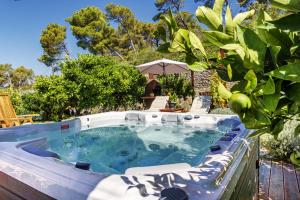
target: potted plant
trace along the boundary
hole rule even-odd
[[[171,108],[175,108],[177,104],[177,100],[178,98],[176,94],[177,93],[171,93],[173,94],[168,93],[170,94],[169,97],[169,107]]]

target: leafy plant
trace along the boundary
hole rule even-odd
[[[10,64],[0,64],[0,87],[7,88],[11,87],[20,89],[20,88],[24,89],[25,88],[30,88],[33,82],[35,76],[33,70],[25,67],[24,66],[20,66],[14,69],[12,67]]]
[[[33,114],[25,108],[24,103],[22,97],[27,91],[23,89],[21,90],[15,89],[12,87],[8,87],[10,88],[0,89],[0,94],[1,92],[8,93],[9,93],[10,97],[11,100],[15,111],[17,115]]]
[[[35,82],[34,87],[35,92],[31,93],[24,94],[23,97],[24,106],[26,109],[36,113],[38,113],[42,116],[44,120],[52,120],[57,121],[62,119],[66,117],[65,112],[69,106],[73,106],[78,100],[78,86],[73,82],[66,80],[61,76],[52,75],[51,77],[41,76],[37,77]]]
[[[211,109],[218,108],[225,108],[227,105],[227,101],[221,97],[218,91],[218,87],[220,82],[222,81],[221,79],[215,70],[212,70],[211,76],[210,79],[210,91],[212,98],[212,100]],[[224,83],[224,82],[225,81],[221,82]]]
[[[261,146],[267,150],[268,150],[268,152],[267,156],[270,156],[275,159],[289,159],[293,153],[299,151],[300,146],[300,139],[297,135],[296,137],[294,133],[295,128],[300,124],[297,120],[292,120],[286,123],[285,122],[284,128],[276,140],[274,137],[268,134],[263,135],[260,140],[261,142]],[[295,153],[292,157],[296,155],[298,153]]]
[[[65,41],[66,37],[66,27],[58,24],[50,23],[43,31],[40,38],[40,42],[43,49],[43,53],[38,60],[46,65],[46,66],[51,67],[53,73],[59,70],[58,66],[57,65],[59,61],[63,59],[63,54],[69,55],[68,50],[67,50]]]
[[[299,107],[300,98],[299,94],[300,70],[300,49],[299,44],[300,39],[299,34],[300,29],[298,20],[300,16],[299,0],[281,2],[276,0],[271,1],[278,8],[287,10],[291,13],[276,20],[272,20],[268,14],[262,10],[257,13],[258,17],[255,27],[251,28],[244,26],[242,22],[255,14],[255,10],[239,13],[234,18],[228,5],[224,14],[223,12],[224,0],[216,0],[212,9],[201,5],[196,11],[196,15],[199,21],[210,29],[203,32],[208,42],[220,48],[220,56],[212,59],[208,57],[200,38],[196,37],[193,32],[183,29],[178,29],[176,25],[172,23],[172,13],[165,17],[169,28],[170,38],[161,48],[167,51],[183,52],[186,56],[186,60],[192,70],[199,71],[209,68],[216,69],[221,78],[226,81],[234,81],[238,83],[229,91],[220,83],[218,89],[221,96],[229,101],[229,105],[233,111],[237,113],[245,124],[247,128],[258,129],[255,134],[272,133],[276,138],[283,128],[284,124],[300,112]]]
[[[181,97],[194,96],[194,91],[190,81],[187,77],[183,75],[179,75],[175,74],[176,75],[168,75],[160,76],[159,75],[158,80],[163,87],[163,89],[162,93],[165,94],[169,93],[173,95],[176,95],[176,97]]]
[[[68,117],[68,107],[76,108],[78,114],[84,110],[90,111],[97,107],[99,113],[99,106],[104,110],[115,110],[120,107],[127,108],[140,101],[143,94],[146,82],[145,77],[137,70],[132,66],[126,63],[118,62],[110,57],[105,57],[86,54],[88,55],[79,55],[78,59],[67,59],[60,64],[62,76],[52,76],[48,77],[42,76],[37,77],[34,87],[34,92],[26,94],[23,97],[25,108],[33,112],[41,114],[44,120],[60,120]]]
[[[62,68],[62,72],[64,79],[77,85],[79,89],[79,94],[78,96],[79,100],[76,105],[78,110],[88,109],[89,110],[100,105],[105,110],[114,110],[120,107],[128,108],[141,100],[141,96],[143,95],[146,82],[145,77],[137,70],[134,67],[123,62],[118,62],[111,57],[107,57],[91,55],[79,55],[78,59],[68,60],[61,64]]]

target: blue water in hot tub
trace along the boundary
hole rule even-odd
[[[134,167],[149,166],[178,163],[187,163],[192,166],[199,165],[209,150],[209,146],[216,142],[224,133],[230,130],[231,126],[217,126],[209,128],[201,127],[191,127],[186,125],[174,124],[170,123],[154,125],[149,126],[143,123],[135,122],[131,122],[126,124],[95,128],[81,131],[70,130],[62,131],[54,131],[46,133],[39,133],[24,135],[19,135],[15,140],[20,141],[34,139],[41,137],[47,137],[48,143],[45,148],[50,151],[56,152],[66,162],[89,162],[93,171],[105,173],[123,173],[129,168]]]
[[[81,161],[91,163],[92,171],[112,173],[124,173],[126,169],[133,167],[144,166],[148,166],[186,162],[193,166],[200,163],[209,150],[209,146],[219,139],[221,135],[225,132],[226,128],[222,130],[197,129],[179,125],[164,125],[146,126],[143,124],[129,124],[127,125],[95,128],[79,132],[68,136],[64,135],[63,139],[51,140],[48,143],[48,150],[58,153],[65,162],[74,162]]]

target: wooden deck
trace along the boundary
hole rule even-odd
[[[280,162],[265,160],[260,160],[259,185],[259,199],[270,200],[300,200],[300,170],[297,169],[291,164]]]

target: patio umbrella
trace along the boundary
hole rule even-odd
[[[140,72],[144,74],[149,73],[159,75],[176,74],[188,72],[189,70],[186,63],[175,61],[163,58],[163,59],[158,60],[143,64],[136,66],[136,67]]]
[[[186,63],[172,60],[167,59],[163,58],[163,59],[158,60],[143,64],[136,66],[136,67],[140,72],[144,74],[149,73],[158,75],[177,74],[182,73],[186,73],[190,71]],[[192,85],[194,88],[194,74],[191,70],[191,79]]]

